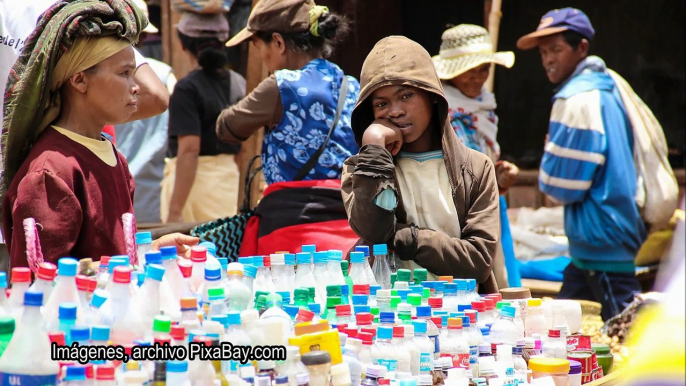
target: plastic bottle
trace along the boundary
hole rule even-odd
[[[387,371],[397,371],[398,367],[398,352],[396,347],[392,345],[393,331],[393,327],[387,326],[378,326],[376,340],[372,348],[372,360],[373,364],[385,367]]]
[[[0,360],[0,377],[2,384],[25,385],[57,385],[59,369],[59,364],[51,359],[51,344],[48,336],[44,329],[44,322],[40,309],[43,302],[41,292],[25,291],[24,296],[24,310],[13,336]]]
[[[162,259],[162,265],[165,269],[165,273],[162,280],[161,288],[165,291],[169,291],[175,301],[175,305],[170,309],[165,309],[165,313],[171,313],[170,317],[174,319],[178,317],[180,313],[180,309],[178,307],[180,299],[184,297],[192,296],[192,293],[179,267],[176,247],[172,246],[165,247],[161,247],[160,251]]]
[[[31,282],[31,272],[29,268],[25,267],[14,267],[11,271],[11,279],[12,289],[8,301],[13,316],[17,319],[23,314],[24,294],[29,289]]]
[[[381,375],[384,370],[381,366],[377,365],[367,366],[365,373],[365,378],[361,382],[361,386],[380,386],[378,381]]]
[[[9,316],[4,316],[0,317],[0,356],[1,358],[10,341],[13,335],[15,328],[15,322],[14,318],[8,315]]]
[[[544,343],[542,347],[542,351],[543,357],[552,358],[567,359],[566,341],[562,339],[561,335],[561,331],[558,329],[550,329],[548,335],[548,340]]]
[[[203,284],[199,287],[198,291],[197,296],[200,302],[201,308],[206,314],[209,306],[209,295],[208,290],[216,288],[224,288],[224,284],[221,280],[221,268],[218,262],[217,265],[207,264],[205,266],[204,280]]]
[[[87,326],[80,326],[72,326],[69,332],[71,343],[77,343],[81,346],[86,346],[90,345],[90,328]],[[67,343],[70,344],[69,340]]]
[[[269,340],[273,342],[282,342],[278,344],[286,344],[288,338],[292,329],[292,321],[290,317],[286,312],[282,310],[282,299],[280,295],[273,293],[267,296],[267,309],[260,317],[260,321],[264,321],[270,323],[275,323],[274,330],[270,330]],[[276,326],[280,326],[280,330]]]
[[[216,373],[211,361],[201,360],[197,358],[190,361],[188,365],[188,374],[187,381],[194,386],[215,386]],[[211,346],[212,342],[211,338],[203,336],[195,336],[192,341],[207,346]]]
[[[428,338],[429,338],[433,345],[432,355],[435,360],[439,357],[440,351],[439,330],[431,318],[431,308],[428,306],[418,306],[417,309],[417,320],[423,320],[426,324],[426,334]]]
[[[96,386],[116,386],[115,377],[115,369],[113,365],[109,364],[98,365],[95,369]]]
[[[65,339],[67,344],[71,345],[71,339],[69,333],[72,326],[76,325],[77,313],[77,304],[68,302],[66,303],[62,303],[59,307],[58,316],[58,320],[53,322],[46,325],[46,331],[53,331],[57,330],[65,333]]]
[[[56,278],[56,283],[50,298],[47,300],[43,309],[43,315],[48,322],[52,321],[58,318],[59,308],[59,304],[66,302],[71,302],[77,304],[77,320],[82,323],[83,319],[81,306],[75,279],[79,265],[77,260],[72,258],[62,258],[58,260],[58,274]]]
[[[521,346],[517,346],[512,348],[512,357],[514,364],[514,370],[521,373],[526,373],[527,369],[527,364],[525,360],[523,358],[523,350]]]
[[[327,270],[331,275],[333,281],[328,284],[347,285],[345,278],[341,268],[342,255],[342,251],[338,250],[331,250],[327,252]]]
[[[209,297],[209,304],[207,310],[206,317],[209,318],[220,315],[225,315],[229,311],[226,305],[225,299],[224,288],[212,288],[208,289]]]
[[[54,284],[54,280],[56,276],[57,267],[53,264],[49,262],[44,262],[39,265],[38,271],[36,274],[36,279],[29,289],[44,293],[44,302],[49,298],[53,289]]]
[[[252,256],[253,263],[257,268],[257,272],[256,277],[254,283],[254,291],[263,291],[268,293],[272,292],[276,292],[276,288],[274,285],[269,268],[269,257],[265,256]]]
[[[205,247],[207,251],[207,263],[211,264],[213,266],[221,266],[221,264],[217,258],[217,248],[215,244],[211,242],[207,241],[204,241],[198,244],[198,245],[202,247]]]
[[[561,333],[566,336],[570,335],[569,334],[569,328],[566,317],[565,311],[565,307],[563,302],[553,300],[551,305],[552,311],[552,323],[548,325],[551,328],[555,328],[562,327]]]
[[[92,326],[91,331],[91,341],[92,345],[97,346],[104,346],[108,345],[108,341],[110,340],[110,328],[106,326],[101,326],[95,325],[97,326]]]
[[[444,294],[443,297],[443,309],[449,312],[456,312],[457,310],[459,300],[457,296],[458,287],[458,283],[445,283],[443,287]]]
[[[286,280],[285,273],[286,266],[285,265],[285,256],[282,254],[270,254],[271,272],[272,279],[276,291],[286,291],[290,292],[292,289],[289,288]]]
[[[470,348],[467,340],[462,331],[462,318],[448,318],[448,333],[446,339],[441,342],[441,356],[451,358],[452,362],[452,367],[463,368],[469,371]]]
[[[286,360],[281,364],[277,365],[277,372],[278,374],[287,376],[289,386],[298,386],[297,378],[300,375],[307,374],[307,368],[302,363],[300,359],[300,348],[297,346],[286,346]]]
[[[143,326],[145,336],[151,336],[153,322],[156,315],[160,314],[161,309],[160,304],[161,295],[160,294],[160,288],[165,271],[161,265],[151,264],[146,269],[146,279],[141,288],[133,299],[131,304],[132,312],[137,313]]]
[[[368,276],[364,266],[365,262],[365,257],[363,252],[350,252],[350,264],[349,277],[352,279],[353,283],[358,285],[365,284],[371,284]]]
[[[87,384],[86,375],[86,368],[83,366],[72,365],[65,367],[65,375],[63,380],[61,384],[71,386],[84,386]]]
[[[191,249],[191,254],[192,272],[188,282],[191,292],[195,294],[202,294],[199,292],[205,280],[205,269],[207,261],[207,248],[200,246],[193,246]]]
[[[405,350],[409,353],[410,357],[410,371],[413,376],[418,376],[420,371],[421,351],[418,345],[414,340],[415,334],[414,324],[406,324],[402,326],[404,329],[404,335],[403,346]]]
[[[350,374],[350,381],[352,386],[359,386],[360,384],[363,371],[363,366],[360,360],[359,354],[362,348],[363,341],[360,339],[348,337],[346,341],[343,359],[348,366]]]
[[[82,275],[76,275],[75,279],[78,293],[80,301],[79,302],[80,309],[83,310],[83,319],[82,321],[86,324],[92,324],[92,317],[89,311],[89,299],[92,298],[92,294],[95,290],[97,286],[97,282],[95,278]]]
[[[144,272],[146,260],[145,257],[146,254],[151,251],[152,247],[152,236],[151,232],[137,232],[135,236],[137,249],[138,262],[137,271]]]
[[[367,280],[368,284],[373,285],[379,285],[375,278],[374,273],[371,266],[369,262],[370,253],[369,246],[363,245],[355,247],[355,252],[360,252],[364,254],[364,262],[363,267],[365,271],[367,276]]]
[[[7,295],[7,276],[5,272],[0,272],[0,317],[5,316],[12,316],[12,309],[9,303]]]
[[[541,308],[541,299],[536,298],[534,299],[528,299],[528,313],[527,317],[525,321],[525,337],[532,337],[535,332],[542,335],[546,333],[547,329],[546,330],[547,324]]]
[[[374,263],[372,269],[376,282],[384,289],[391,289],[392,287],[390,280],[391,270],[388,259],[388,250],[386,244],[377,244],[373,245]]]
[[[380,312],[384,312],[391,311],[391,307],[390,303],[391,299],[391,290],[387,289],[380,289],[382,290],[377,290],[376,295],[376,306],[378,307]]]
[[[106,285],[109,280],[109,262],[112,256],[101,256],[99,262],[98,266],[98,270],[96,274],[97,288],[100,289],[104,289]]]
[[[471,303],[473,309],[478,312],[478,317],[477,326],[481,328],[486,326],[488,324],[492,324],[494,321],[490,318],[488,313],[486,313],[485,302],[480,300],[481,301],[475,301]]]
[[[518,330],[514,323],[513,319],[516,311],[514,307],[508,306],[503,306],[501,310],[501,317],[491,326],[489,336],[490,334],[490,341],[492,348],[499,344],[506,344],[511,346],[515,346],[518,340],[523,338],[523,336],[519,336]]]
[[[462,325],[463,335],[468,343],[469,349],[469,368],[470,370],[477,365],[478,359],[478,346],[481,342],[480,341],[481,334],[479,330],[478,334],[477,336],[474,327],[476,326],[472,326],[471,321],[469,316],[463,316],[462,319]],[[471,374],[474,376],[478,376],[478,374]]]
[[[110,305],[110,310],[104,312],[111,312],[110,316],[103,313],[102,324],[111,326],[111,339],[114,344],[131,344],[135,340],[142,339],[145,332],[144,327],[141,322],[140,316],[131,305],[130,283],[131,279],[131,268],[127,267],[119,266],[115,268],[113,276],[114,284],[112,292],[110,297],[101,308],[104,308]]]
[[[243,311],[249,307],[252,297],[252,290],[247,286],[243,280],[243,272],[246,267],[239,263],[230,263],[227,267],[227,281],[225,294],[227,295],[228,305],[228,309],[231,311]]]
[[[250,290],[250,293],[254,295],[255,292],[254,287],[254,281],[256,277],[257,273],[257,267],[251,265],[247,265],[243,264],[243,276],[242,281],[244,285]],[[254,300],[252,295],[249,301],[248,309],[254,307]]]

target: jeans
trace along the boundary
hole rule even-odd
[[[641,287],[634,273],[619,273],[583,270],[570,263],[564,270],[562,287],[557,297],[559,299],[567,299],[586,300],[598,302],[602,305],[601,317],[605,321],[620,313],[633,301],[635,293],[641,293]]]

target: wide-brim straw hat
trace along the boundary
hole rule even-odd
[[[466,24],[461,24],[445,31],[442,35],[442,40],[439,55],[432,57],[438,75],[440,79],[447,80],[452,79],[474,68],[486,63],[495,63],[510,69],[513,66],[515,59],[514,53],[510,51],[504,52],[494,52],[493,47],[488,31],[484,28],[476,25]]]

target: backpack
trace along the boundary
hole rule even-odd
[[[679,192],[678,183],[667,157],[668,150],[666,141],[662,127],[648,107],[634,91],[624,78],[615,72],[607,69],[615,82],[633,130],[634,144],[634,160],[637,178],[637,187],[635,199],[643,220],[648,224],[651,232],[661,229],[668,224],[677,209]]]

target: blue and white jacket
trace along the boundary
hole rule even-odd
[[[589,57],[580,63],[570,79],[560,87],[554,97],[549,127],[549,141],[546,146],[540,169],[539,184],[541,191],[564,204],[565,231],[569,241],[570,253],[575,264],[583,269],[619,272],[634,272],[633,260],[646,236],[646,230],[634,199],[636,191],[636,176],[633,155],[633,132],[618,91],[602,60],[597,57]]]

